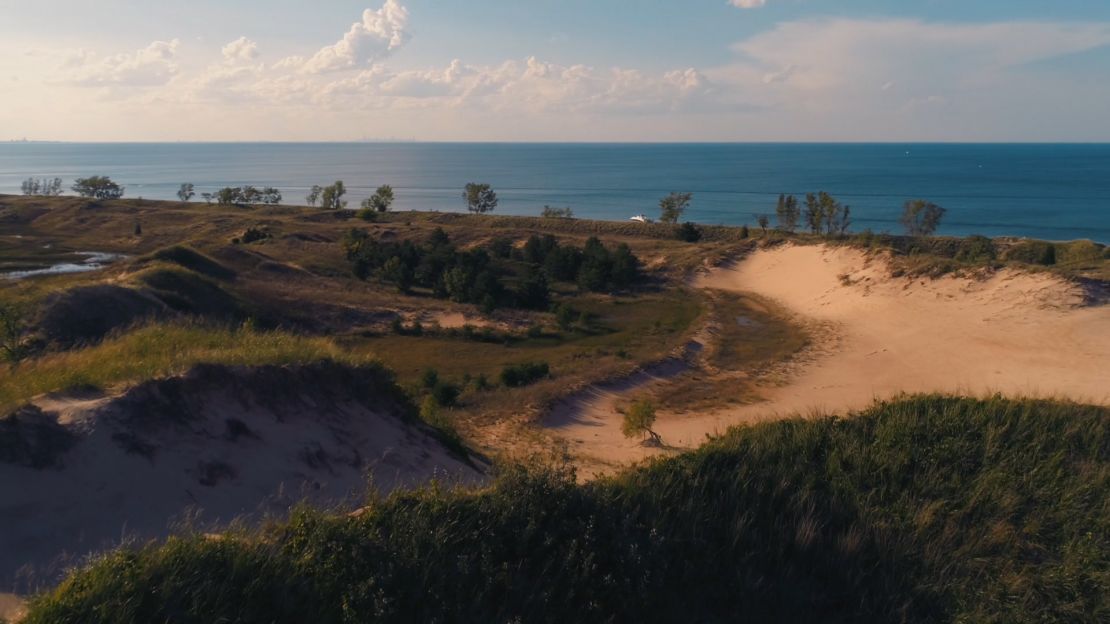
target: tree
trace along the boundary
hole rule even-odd
[[[489,184],[481,183],[467,183],[464,190],[463,196],[467,203],[467,207],[470,212],[478,214],[482,214],[493,211],[498,206],[498,197]]]
[[[692,193],[682,193],[672,192],[660,201],[660,221],[664,223],[677,223],[691,202],[693,195]]]
[[[261,203],[269,205],[276,205],[281,203],[282,197],[281,191],[273,187],[264,187],[261,192],[259,199]]]
[[[656,420],[656,412],[654,404],[647,399],[634,402],[627,410],[622,421],[621,430],[625,437],[630,438],[639,436],[644,437],[650,436],[651,440],[657,444],[661,443],[661,439],[658,433],[654,432],[652,428]]]
[[[812,234],[820,234],[822,226],[822,216],[821,207],[817,196],[812,193],[807,193],[805,200],[805,211],[804,216],[806,225]]]
[[[84,197],[104,200],[105,199],[120,199],[124,194],[125,189],[114,182],[108,176],[93,176],[88,178],[83,178],[75,180],[72,190],[80,196]]]
[[[21,183],[21,190],[23,195],[31,196],[35,195],[50,196],[57,196],[61,194],[62,184],[61,178],[43,179],[28,178]]]
[[[176,195],[181,202],[189,202],[195,195],[193,183],[182,183]]]
[[[794,195],[780,195],[776,209],[776,216],[778,227],[787,232],[793,233],[797,227],[800,216],[800,212],[797,199]]]
[[[769,216],[766,214],[757,214],[756,217],[757,222],[760,226],[762,230],[764,235],[766,235],[770,220]]]
[[[321,202],[321,206],[326,209],[338,210],[346,207],[347,202],[341,198],[346,194],[345,184],[341,181],[336,181],[335,183],[323,188],[320,196]]]
[[[933,235],[947,210],[923,199],[905,201],[901,222],[909,236],[917,237]]]
[[[217,203],[221,205],[232,205],[245,203],[241,187],[225,187],[218,190],[215,195]]]
[[[315,206],[319,200],[323,189],[320,185],[313,185],[310,190],[310,191],[306,197],[306,203],[310,206]]]
[[[387,212],[394,201],[394,193],[392,187],[388,185],[384,185],[377,188],[374,195],[362,202],[362,208],[379,212]]]
[[[828,236],[845,234],[850,224],[850,207],[842,204],[827,193],[822,192],[820,195],[820,203],[822,207],[822,214],[824,219],[826,234]]]
[[[826,235],[831,236],[835,234],[842,235],[846,232],[850,224],[850,207],[842,204],[826,192],[822,191],[817,194],[807,193],[805,203],[806,207],[805,216],[806,225],[813,234],[821,234],[823,230]]]
[[[208,192],[204,192],[200,194],[202,198],[206,203],[210,206],[215,198],[215,194]]]

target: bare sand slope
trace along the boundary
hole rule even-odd
[[[1006,270],[984,279],[949,277],[933,280],[892,277],[886,260],[854,249],[820,246],[786,246],[756,252],[733,267],[716,269],[696,280],[699,287],[754,293],[776,300],[816,329],[817,354],[784,384],[760,388],[765,402],[698,416],[660,414],[656,429],[668,444],[678,447],[698,446],[709,435],[733,425],[789,415],[863,408],[875,400],[906,392],[946,392],[978,395],[997,392],[1013,395],[1062,396],[1089,403],[1110,404],[1110,306],[1085,306],[1082,289],[1055,276]],[[619,415],[614,409],[621,396],[605,391],[578,404],[577,410],[544,423],[567,441],[585,459],[585,476],[658,452],[622,438]],[[666,383],[660,382],[655,389],[666,393]]]
[[[213,366],[198,367],[184,377],[148,382],[115,397],[80,399],[46,399],[1,421],[0,471],[0,590],[26,591],[55,580],[59,571],[89,553],[131,537],[145,539],[167,535],[173,524],[196,512],[198,529],[240,517],[255,521],[266,515],[283,516],[294,502],[304,501],[327,506],[364,500],[369,478],[380,492],[421,484],[437,477],[446,482],[479,483],[485,478],[479,469],[449,452],[425,425],[404,417],[395,396],[369,373],[328,364],[310,366],[237,369]]]

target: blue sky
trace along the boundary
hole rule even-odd
[[[23,137],[70,140],[351,140],[389,137],[426,140],[557,140],[1110,141],[1110,2],[1002,0],[731,0],[638,1],[570,0],[435,2],[428,0],[339,0],[313,4],[290,0],[140,2],[129,0],[0,0],[0,139]]]

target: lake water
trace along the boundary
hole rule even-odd
[[[194,182],[198,192],[231,185],[277,186],[288,203],[302,203],[308,187],[341,179],[346,183],[352,208],[379,184],[392,184],[397,196],[395,209],[465,211],[461,190],[467,181],[489,182],[500,196],[499,213],[537,215],[544,205],[571,206],[579,217],[622,220],[636,214],[657,215],[659,198],[672,190],[695,193],[687,219],[708,224],[755,224],[755,213],[773,213],[777,194],[826,190],[853,208],[853,230],[901,231],[897,221],[904,200],[923,197],[949,209],[940,233],[1029,236],[1056,240],[1086,238],[1110,243],[1110,145],[890,144],[440,144],[434,143],[252,144],[92,144],[0,143],[0,193],[18,193],[21,180],[28,177],[62,177],[68,189],[74,178],[103,173],[127,187],[127,197],[173,199],[181,182]]]

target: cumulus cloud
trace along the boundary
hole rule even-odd
[[[323,73],[360,67],[381,59],[402,46],[409,38],[406,28],[408,23],[408,9],[396,0],[387,0],[379,10],[365,9],[361,21],[354,23],[343,37],[334,44],[323,48],[307,59],[299,57],[290,57],[279,62],[279,67],[295,67],[306,73]]]
[[[470,107],[478,110],[536,114],[553,111],[580,113],[652,113],[704,107],[718,94],[709,80],[698,70],[690,68],[659,73],[650,73],[632,69],[610,68],[599,69],[584,65],[562,65],[531,57],[518,61],[508,61],[494,65],[468,65],[456,59],[442,69],[392,71],[379,65],[351,77],[333,82],[321,90],[317,102],[335,107],[382,106],[392,104],[405,107]]]
[[[222,48],[222,52],[225,62],[229,63],[248,62],[257,58],[258,54],[258,48],[257,43],[243,36],[227,44]]]
[[[145,87],[163,85],[178,73],[177,50],[180,44],[178,38],[170,41],[155,41],[143,48],[135,51],[113,55],[98,59],[90,53],[82,51],[67,58],[62,64],[63,69],[69,69],[63,82],[84,86],[118,86]]]
[[[733,6],[744,9],[749,9],[762,7],[766,5],[766,0],[730,0],[730,4]]]

